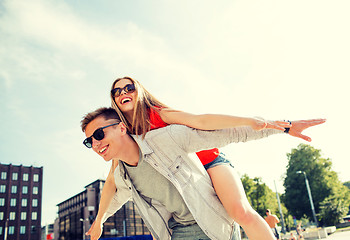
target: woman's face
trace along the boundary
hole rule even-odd
[[[135,103],[136,105],[137,95],[136,90],[131,92],[127,92],[123,89],[126,85],[130,84],[134,84],[133,83],[131,80],[127,79],[122,79],[115,83],[114,88],[120,88],[122,89],[119,96],[115,97],[114,98],[115,101],[118,107],[123,113],[124,114],[132,114],[134,109]]]

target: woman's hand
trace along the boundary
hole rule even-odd
[[[96,222],[96,220],[95,220],[86,234],[86,235],[90,235],[90,239],[93,240],[98,240],[102,234],[103,226],[100,222]]]
[[[307,136],[302,134],[303,131],[308,128],[314,126],[321,124],[327,121],[325,120],[327,119],[312,119],[308,120],[304,120],[292,121],[292,124],[289,130],[288,134],[292,136],[300,138],[309,142],[311,142],[311,138]]]

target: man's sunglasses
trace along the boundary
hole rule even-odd
[[[104,129],[111,126],[119,124],[120,123],[116,123],[112,124],[96,129],[92,135],[92,136],[89,137],[84,140],[83,143],[87,148],[91,148],[92,146],[92,141],[93,143],[92,137],[99,141],[103,139],[105,136],[103,129]]]
[[[111,90],[111,93],[113,97],[118,97],[120,96],[122,91],[124,90],[127,93],[131,93],[135,91],[135,85],[133,84],[128,84],[126,85],[122,88],[115,88]]]

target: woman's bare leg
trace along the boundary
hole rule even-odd
[[[211,178],[214,188],[218,196],[224,207],[228,213],[244,230],[250,240],[276,240],[270,228],[266,222],[250,205],[246,196],[243,186],[239,177],[235,170],[231,166],[227,165],[219,165],[206,170]]]

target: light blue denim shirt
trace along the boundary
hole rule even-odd
[[[263,138],[283,131],[267,129],[260,131],[255,131],[248,127],[242,127],[211,131],[205,131],[194,129],[181,125],[169,125],[169,126],[148,132],[143,140],[141,136],[136,136],[132,135],[138,145],[145,160],[172,183],[180,193],[197,223],[209,238],[219,240],[240,239],[240,234],[239,227],[228,214],[219,200],[214,190],[209,176],[200,161],[192,153],[215,147],[222,147],[234,142],[243,142]],[[137,207],[141,216],[149,229],[155,238],[161,240],[171,240],[171,229],[168,228],[168,221],[172,215],[160,203],[153,199],[150,203],[141,197],[131,182],[123,163],[120,161],[116,169],[114,174],[117,191],[106,213],[104,221],[122,207],[127,201],[132,199]]]

